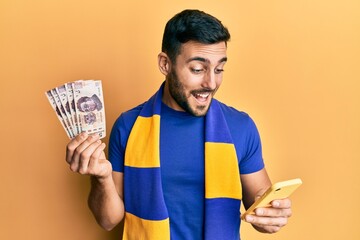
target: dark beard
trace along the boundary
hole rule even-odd
[[[182,84],[178,79],[176,72],[174,69],[172,69],[167,80],[169,85],[169,92],[171,96],[176,102],[180,107],[190,114],[194,116],[205,116],[207,112],[206,110],[203,114],[203,112],[206,107],[207,106],[197,106],[195,111],[190,106],[187,98],[185,94],[185,90],[183,85]],[[195,90],[192,92],[211,92],[212,95],[213,90],[209,89],[204,89],[202,90]]]

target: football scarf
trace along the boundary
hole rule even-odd
[[[123,240],[170,240],[170,221],[163,195],[161,178],[160,139],[161,105],[164,83],[160,88],[144,105],[138,116],[130,133],[125,154],[124,173],[124,192],[125,218]],[[205,205],[204,222],[204,240],[226,240],[239,239],[240,213],[240,208],[242,193],[238,163],[236,152],[230,133],[219,102],[213,99],[205,118],[205,140],[204,144],[205,152],[205,192],[204,201]]]

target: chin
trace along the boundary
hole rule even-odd
[[[195,116],[200,117],[205,116],[207,114],[209,107],[210,106],[197,106],[199,107],[195,107],[195,109],[191,109],[191,112],[190,113]]]

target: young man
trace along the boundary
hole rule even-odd
[[[100,141],[96,135],[88,136],[83,132],[68,144],[66,159],[72,171],[91,175],[92,185],[89,197],[89,206],[98,222],[103,228],[110,230],[125,218],[123,239],[239,239],[240,215],[240,205],[242,200],[247,209],[271,184],[263,164],[260,139],[255,124],[247,114],[227,106],[213,98],[222,81],[222,75],[227,59],[227,41],[231,38],[228,30],[214,17],[198,10],[186,10],[174,16],[167,24],[163,38],[162,51],[158,57],[159,70],[165,75],[165,80],[158,92],[146,102],[122,114],[115,123],[111,133],[109,147],[109,162],[104,154],[105,144]],[[266,233],[278,232],[286,223],[291,214],[291,204],[290,199],[274,200],[271,207],[264,209],[257,209],[256,215],[247,216],[246,221],[250,223],[259,231]]]

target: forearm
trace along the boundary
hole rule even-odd
[[[245,221],[251,223],[256,230],[260,232],[267,233],[274,233],[278,231],[287,224],[288,219],[291,215],[291,201],[288,199],[279,199],[271,202],[271,207],[261,208],[257,208],[254,215],[249,214],[245,216]],[[267,174],[265,169],[258,172],[250,174],[245,174],[241,175],[242,184],[243,188],[243,199],[245,208],[247,208],[271,186],[271,182]]]
[[[257,197],[258,195],[258,197],[264,192],[271,186],[271,182],[265,169],[263,169],[259,171],[254,173],[248,174],[243,174],[241,175],[241,179],[243,191],[243,202],[245,209],[249,208],[254,202]]]
[[[120,196],[116,189],[112,176],[110,176],[104,179],[100,179],[95,177],[91,177],[91,189],[88,200],[89,207],[95,217],[96,220],[100,226],[109,231],[115,227],[124,217],[124,206],[123,201]]]

